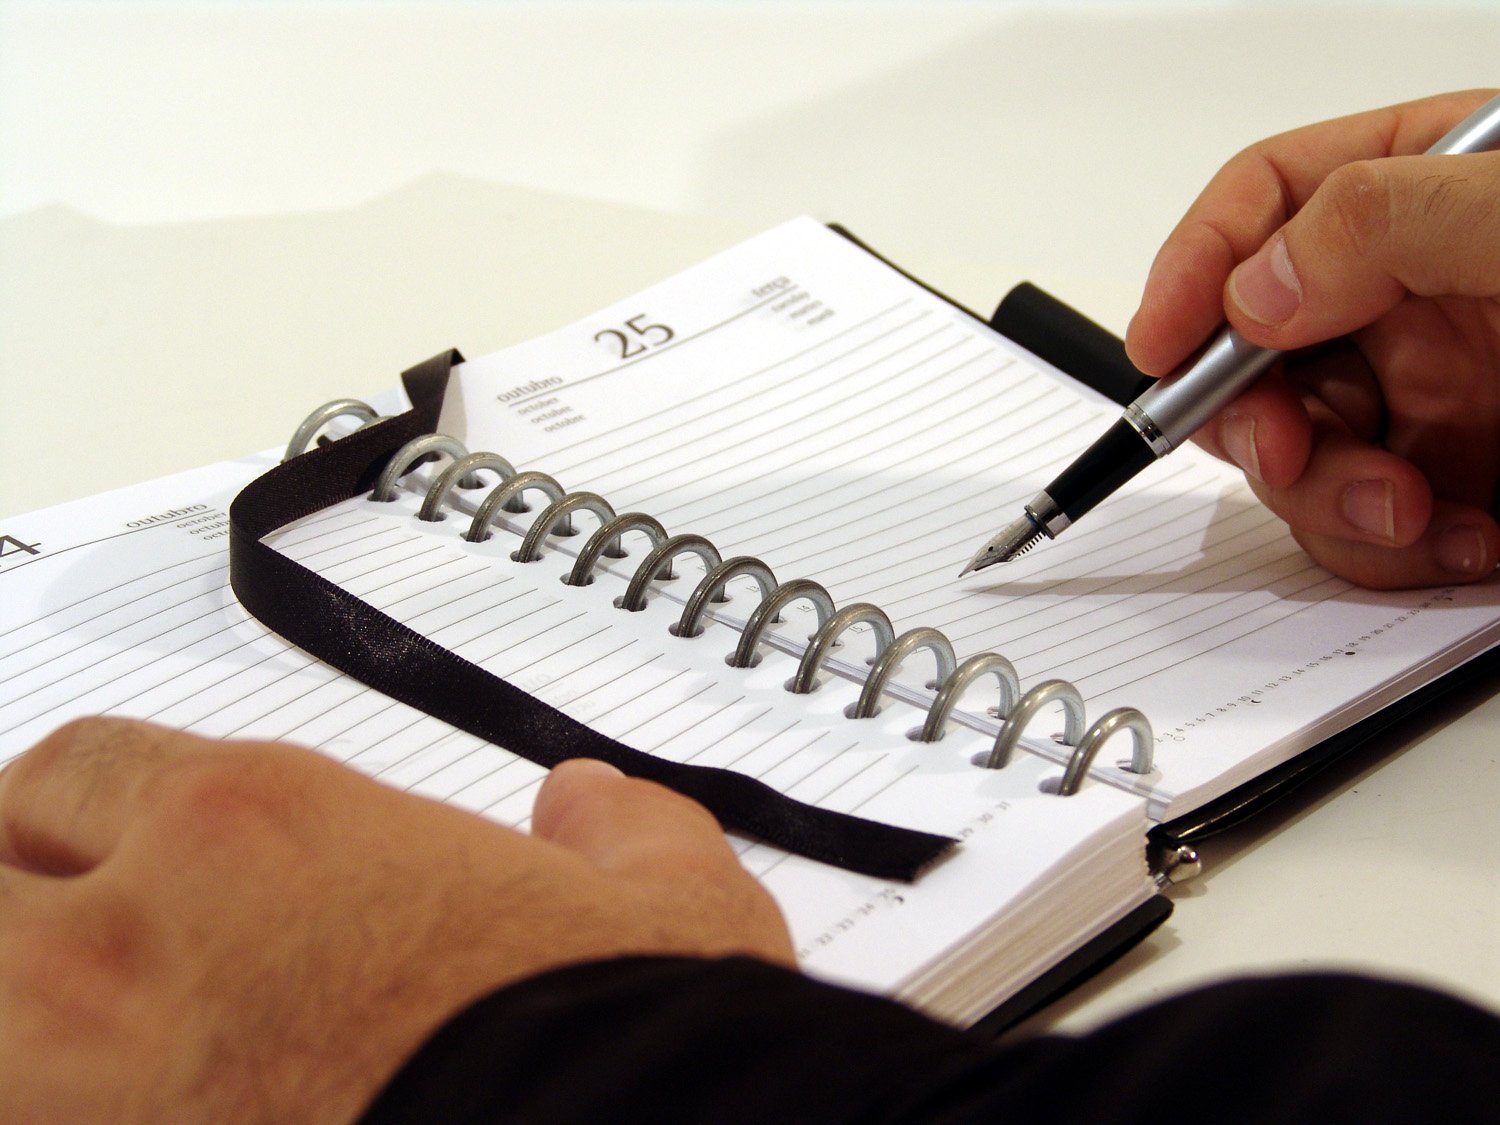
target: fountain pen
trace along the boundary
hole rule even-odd
[[[1175,449],[1244,390],[1280,357],[1280,352],[1255,346],[1226,324],[1196,357],[1149,388],[1125,409],[1123,416],[1024,507],[1023,514],[981,547],[959,576],[1013,559],[1046,538],[1054,538],[1156,460]],[[1427,150],[1427,154],[1458,154],[1500,149],[1500,96],[1487,101]]]

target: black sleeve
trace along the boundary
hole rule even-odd
[[[749,959],[632,958],[559,969],[491,994],[451,1020],[404,1066],[368,1110],[366,1121],[820,1121],[1166,1121],[1187,1117],[1217,1121],[1444,1120],[1493,1122],[1500,1104],[1500,1019],[1452,998],[1409,986],[1331,975],[1233,981],[1158,1004],[1079,1038],[1053,1036],[1000,1044],[928,1019],[894,1002],[831,986]]]

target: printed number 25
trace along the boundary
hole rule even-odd
[[[675,334],[670,327],[659,323],[642,323],[648,314],[639,314],[626,320],[622,328],[609,328],[596,333],[594,337],[595,341],[612,340],[619,350],[620,359],[628,359],[640,354],[652,346],[661,345],[673,339]]]

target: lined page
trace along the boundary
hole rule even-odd
[[[1359,591],[1313,564],[1231,470],[1190,448],[1158,463],[1065,535],[1008,565],[957,579],[968,557],[1120,412],[818,223],[802,219],[599,314],[537,341],[468,364],[444,414],[444,428],[511,459],[660,518],[670,531],[706,534],[726,555],[750,552],[768,561],[780,578],[810,577],[825,585],[839,603],[874,601],[902,628],[929,624],[946,632],[961,657],[989,649],[1012,659],[1025,687],[1057,676],[1083,691],[1091,718],[1122,704],[1144,709],[1157,727],[1157,772],[1140,778],[1101,760],[1096,775],[1151,796],[1157,816],[1183,810],[1282,760],[1494,642],[1499,618],[1495,585],[1377,595]],[[965,701],[974,727],[994,731],[983,701]],[[919,699],[927,667],[905,676],[904,691]],[[1036,749],[1062,757],[1044,738]]]
[[[833,979],[907,996],[951,1019],[972,1019],[1150,896],[1142,852],[1144,802],[1096,784],[1067,799],[1048,791],[1060,773],[1051,763],[1023,754],[1003,772],[974,765],[990,740],[960,728],[935,745],[909,739],[922,713],[896,703],[868,721],[844,717],[856,687],[834,677],[809,697],[785,691],[796,661],[769,649],[757,668],[732,670],[722,659],[734,646],[735,631],[717,622],[692,640],[671,635],[677,605],[657,596],[641,614],[615,608],[616,580],[579,588],[562,584],[569,557],[558,550],[531,566],[510,559],[519,539],[504,531],[483,545],[462,542],[465,520],[417,521],[418,496],[407,492],[394,505],[355,500],[313,515],[269,538],[278,549],[447,647],[630,746],[674,760],[734,768],[810,804],[961,837],[958,852],[914,885],[883,882],[801,859],[749,838],[731,837],[744,865],[766,882],[787,915],[803,964]],[[227,581],[227,505],[238,488],[274,462],[266,456],[218,466],[12,520],[5,532],[28,546],[0,557],[0,763],[20,753],[70,718],[99,713],[145,718],[212,737],[290,740],[307,745],[398,788],[439,799],[525,831],[543,768],[364,687],[269,634],[235,602]],[[1073,887],[1062,904],[1048,900],[1064,879]],[[975,971],[954,970],[953,958],[975,959]]]

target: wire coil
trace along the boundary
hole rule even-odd
[[[874,651],[856,703],[845,710],[853,720],[874,716],[902,663],[924,649],[932,655],[936,674],[928,686],[935,691],[916,739],[927,744],[940,741],[961,697],[979,678],[995,677],[999,701],[991,711],[1001,722],[992,747],[974,761],[988,769],[1005,768],[1028,726],[1045,710],[1061,706],[1064,724],[1059,740],[1072,750],[1055,791],[1064,796],[1076,793],[1103,745],[1121,731],[1132,737],[1132,756],[1118,767],[1138,775],[1152,772],[1154,736],[1148,719],[1134,707],[1115,708],[1088,726],[1082,694],[1071,682],[1051,678],[1024,691],[1012,662],[998,654],[984,651],[959,663],[950,640],[939,630],[920,626],[897,635],[889,616],[877,605],[860,602],[839,609],[824,586],[804,577],[780,583],[766,562],[750,555],[723,559],[714,543],[699,534],[670,535],[657,519],[640,511],[618,515],[606,499],[589,491],[568,492],[555,478],[539,471],[520,471],[498,453],[471,453],[457,439],[433,433],[407,443],[383,466],[370,497],[380,503],[395,499],[401,478],[420,462],[443,456],[450,461],[425,490],[418,519],[440,521],[455,488],[482,488],[480,472],[499,475],[480,503],[464,537],[469,542],[485,542],[501,512],[520,514],[530,511],[522,495],[530,489],[543,493],[549,504],[532,519],[511,559],[523,563],[539,561],[547,538],[576,535],[571,518],[579,511],[591,512],[599,521],[562,581],[570,586],[590,586],[601,559],[625,559],[624,536],[639,532],[651,542],[614,605],[632,613],[645,609],[652,584],[672,579],[674,560],[685,553],[698,556],[706,572],[688,596],[670,633],[686,640],[701,637],[708,605],[728,602],[727,584],[738,577],[753,578],[760,594],[725,662],[742,669],[753,666],[769,626],[782,621],[781,611],[796,601],[809,601],[818,619],[785,690],[804,695],[823,687],[817,673],[847,630],[865,624],[873,635]],[[341,399],[320,406],[300,424],[288,446],[286,460],[301,454],[334,418],[348,414],[366,426],[379,415],[359,400]]]

